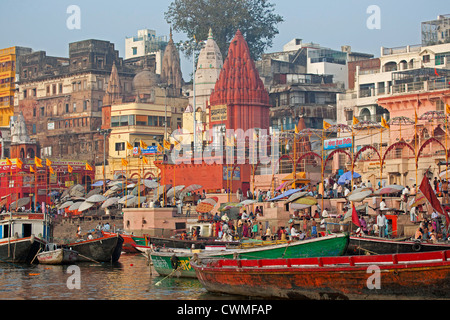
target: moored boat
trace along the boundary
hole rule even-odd
[[[140,246],[141,248],[145,246],[162,247],[170,248],[187,249],[205,249],[206,246],[216,245],[239,246],[240,242],[238,241],[225,241],[217,240],[213,238],[201,238],[197,240],[173,238],[155,237],[145,236],[143,237],[131,236],[134,241],[133,247]]]
[[[354,236],[350,236],[350,242],[346,253],[350,255],[373,254],[384,254],[405,253],[422,252],[437,251],[450,250],[450,244],[447,242],[440,242],[434,243],[425,241],[401,240],[367,236],[360,237]]]
[[[107,235],[99,238],[70,243],[70,244],[65,245],[69,248],[74,250],[78,252],[78,261],[83,262],[91,261],[102,262],[117,262],[120,257],[122,249],[123,239],[120,235],[116,234],[117,235]]]
[[[346,234],[334,234],[323,237],[297,241],[285,241],[273,244],[264,245],[241,249],[223,249],[211,247],[210,250],[175,250],[177,249],[157,252],[136,247],[150,257],[156,271],[161,275],[170,275],[176,270],[178,276],[196,278],[195,272],[190,265],[190,260],[195,254],[203,258],[207,257],[237,259],[263,259],[312,257],[333,256],[339,256],[344,254],[348,246],[349,236]]]
[[[37,254],[37,258],[40,264],[49,264],[53,265],[66,264],[75,263],[78,259],[78,252],[67,248],[57,248],[56,245],[47,244],[44,251]]]
[[[48,222],[43,214],[35,213],[8,213],[0,215],[0,262],[15,263],[31,263],[40,249],[46,244],[45,238],[48,236],[50,228]]]
[[[436,251],[432,252],[385,255],[324,257],[292,259],[269,259],[247,260],[219,259],[192,259],[191,265],[202,285],[210,292],[253,297],[297,299],[397,299],[402,296],[411,299],[436,298],[447,298],[450,293],[450,251]]]
[[[139,252],[135,247],[136,243],[135,238],[138,239],[140,239],[139,238],[132,235],[123,233],[119,233],[120,235],[123,239],[122,251],[126,253],[139,253]],[[102,231],[102,234],[105,235],[117,235],[117,233],[112,232],[108,232]]]

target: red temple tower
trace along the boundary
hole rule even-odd
[[[258,128],[268,130],[270,125],[269,105],[269,95],[265,88],[253,61],[251,58],[248,45],[239,29],[230,44],[228,54],[219,77],[217,81],[213,92],[210,97],[210,129],[219,126],[225,126],[226,129],[241,129],[245,131],[249,129]]]

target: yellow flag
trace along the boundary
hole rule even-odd
[[[157,146],[157,151],[160,153],[162,153],[164,150],[162,146],[158,143]]]
[[[30,173],[34,173],[35,172],[34,168],[30,166]]]
[[[449,114],[450,114],[450,105],[446,104],[446,113]]]
[[[122,165],[123,166],[128,166],[128,161],[125,159],[121,159]]]
[[[52,174],[54,174],[53,168],[50,166],[49,167],[49,172]]]
[[[381,117],[381,126],[387,129],[388,129],[390,128],[388,123],[387,122],[384,118],[385,117]]]
[[[415,124],[419,123],[418,122],[418,117],[416,109],[415,111]]]
[[[73,168],[69,165],[68,166],[68,172],[71,173],[73,172]]]
[[[16,164],[18,168],[22,169],[23,162],[18,158],[16,158]]]
[[[163,145],[165,149],[170,150],[171,148],[171,144],[167,141],[164,139],[163,141]]]
[[[359,120],[355,117],[353,115],[353,125],[357,125],[359,122]]]
[[[34,161],[36,166],[39,167],[43,167],[42,162],[42,160],[40,158],[36,157],[35,157]]]
[[[233,147],[234,145],[234,139],[231,137],[227,137],[225,138],[226,140],[226,146],[229,147]]]
[[[52,162],[48,159],[46,159],[46,166],[51,166]]]
[[[297,125],[295,125],[295,133],[298,134],[299,132]]]
[[[6,164],[11,166],[12,164],[11,160],[8,158],[6,158]]]
[[[142,159],[144,163],[144,164],[148,164],[148,159],[144,156],[143,155]]]
[[[86,164],[86,170],[91,171],[94,169],[87,163]]]
[[[148,147],[146,143],[141,140],[140,141],[140,148],[143,149],[147,149],[147,147]]]
[[[127,140],[126,144],[127,142],[127,148],[128,150],[132,150],[133,149],[133,145],[131,145]]]
[[[326,130],[330,128],[331,126],[331,124],[327,123],[329,122],[323,121],[323,129]]]

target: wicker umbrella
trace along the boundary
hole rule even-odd
[[[59,206],[59,209],[64,209],[69,207],[73,204],[75,203],[72,201],[67,201],[63,203]]]
[[[91,202],[89,202],[85,201],[81,203],[77,210],[81,212],[84,211],[85,211],[89,209],[95,205],[95,203]]]
[[[72,204],[69,208],[69,211],[73,211],[78,210],[81,205],[84,202],[80,201],[78,202],[76,202]]]
[[[119,199],[118,197],[108,198],[102,205],[101,208],[103,208],[103,209],[116,204],[118,203]]]
[[[102,202],[108,199],[105,196],[98,194],[92,196],[87,199],[86,198],[86,202],[96,203],[98,202]]]

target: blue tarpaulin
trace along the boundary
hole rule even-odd
[[[291,189],[281,194],[276,197],[269,200],[267,201],[273,201],[278,200],[283,198],[288,197],[293,194],[302,190],[303,189]]]
[[[342,174],[338,180],[338,184],[342,184],[341,185],[345,184],[347,180],[350,181],[351,181],[352,174],[351,171],[345,172],[347,173]],[[353,174],[353,178],[357,178],[361,177],[361,175],[355,172]]]

